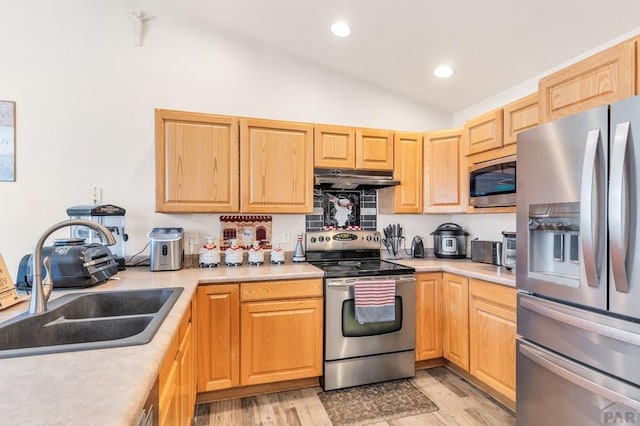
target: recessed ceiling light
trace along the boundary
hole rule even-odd
[[[335,36],[340,37],[346,37],[350,35],[351,33],[351,28],[344,22],[335,22],[335,23],[331,25],[331,31]]]
[[[444,65],[437,67],[433,72],[436,77],[443,78],[447,78],[453,75],[453,71],[451,67],[447,65]]]

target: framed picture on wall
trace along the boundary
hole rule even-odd
[[[11,101],[0,101],[0,181],[5,182],[11,182],[16,180],[15,177],[15,102]]]

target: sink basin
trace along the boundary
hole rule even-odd
[[[181,287],[161,289],[99,292],[68,294],[50,302],[46,313],[35,315],[23,314],[0,324],[0,358],[126,346],[146,344],[151,340],[182,291]]]

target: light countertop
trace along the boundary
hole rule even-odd
[[[103,284],[91,288],[73,291],[101,291],[172,287],[184,287],[184,290],[149,344],[133,346],[3,359],[0,360],[0,411],[12,424],[31,425],[130,425],[137,421],[140,411],[155,380],[165,353],[179,326],[180,321],[199,284],[323,277],[322,271],[306,263],[296,264],[230,267],[203,269],[185,269],[173,272],[151,272],[146,268],[130,268]],[[515,275],[503,268],[467,261],[431,259],[403,259],[394,261],[415,268],[417,272],[451,272],[515,287]],[[22,302],[0,312],[0,322],[27,311],[29,302]],[[54,291],[52,299],[70,291]]]

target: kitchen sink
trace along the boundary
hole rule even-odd
[[[125,346],[146,344],[151,340],[184,288],[175,287],[160,289],[96,292],[69,294],[53,300],[48,305],[48,311],[41,314],[31,315],[25,313],[0,324],[0,358],[4,358]]]

